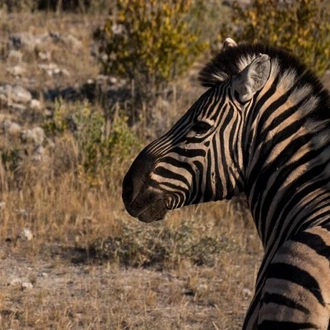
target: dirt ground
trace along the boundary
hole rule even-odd
[[[228,253],[221,256],[222,263],[212,267],[199,267],[184,263],[177,269],[158,271],[152,268],[128,268],[114,264],[101,263],[87,256],[85,252],[60,246],[46,246],[43,252],[33,256],[29,241],[17,242],[9,241],[1,244],[0,281],[0,321],[1,329],[133,329],[185,329],[190,330],[239,329],[251,295],[252,281],[251,273],[256,273],[256,256],[250,254],[233,256]],[[228,294],[232,299],[228,305]],[[250,266],[242,268],[242,264]]]

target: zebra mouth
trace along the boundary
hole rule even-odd
[[[137,217],[139,221],[149,223],[151,222],[163,220],[168,210],[168,208],[167,208],[164,200],[159,200],[145,208]]]
[[[136,200],[133,202],[125,205],[128,212],[131,216],[136,217],[140,221],[148,223],[156,221],[163,220],[168,210],[172,209],[170,201],[171,201],[171,197],[167,196],[161,196],[161,198],[146,202],[145,200],[141,201],[142,200]]]

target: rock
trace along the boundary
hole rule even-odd
[[[32,142],[36,145],[38,146],[42,144],[44,140],[45,136],[44,130],[40,127],[36,127],[34,128],[21,131],[21,137],[22,141],[27,142]]]
[[[32,97],[31,93],[27,90],[21,86],[17,85],[13,86],[9,84],[7,84],[3,86],[0,86],[0,93],[1,99],[7,101],[7,103],[21,103],[25,104],[31,101]]]
[[[0,123],[0,126],[3,132],[11,136],[20,136],[21,131],[22,129],[20,125],[16,123],[11,121],[11,120],[6,119]]]
[[[29,104],[29,108],[33,110],[41,110],[42,106],[40,101],[36,99],[32,99]]]
[[[51,59],[51,52],[49,51],[39,51],[38,54],[39,59],[43,61],[50,61]]]
[[[22,129],[22,127],[18,124],[14,122],[12,122],[8,128],[6,133],[11,136],[14,137],[19,137],[21,133]]]
[[[28,241],[32,240],[33,236],[33,234],[31,230],[27,228],[24,228],[20,234],[19,236],[22,240],[26,240]]]
[[[251,297],[252,295],[252,291],[250,289],[246,288],[245,287],[242,291],[244,299],[245,298],[246,299]]]
[[[30,51],[34,50],[37,43],[36,39],[35,38],[31,33],[27,32],[21,32],[17,33],[14,33],[9,36],[9,47],[11,48],[18,49],[22,49]]]
[[[12,88],[12,96],[11,96],[14,101],[19,103],[23,103],[25,104],[31,101],[32,97],[31,93],[21,86],[20,86],[17,85]]]
[[[22,290],[26,290],[31,289],[33,288],[33,284],[30,282],[22,282],[21,286]]]
[[[39,277],[47,278],[48,276],[49,275],[45,272],[42,272],[38,274],[38,278]]]
[[[10,67],[5,70],[11,75],[17,77],[21,77],[26,73],[26,69],[19,65],[15,65],[17,66]]]

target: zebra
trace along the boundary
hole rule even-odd
[[[188,205],[233,198],[240,193],[245,193],[252,216],[264,249],[264,256],[256,279],[255,292],[243,324],[243,330],[262,329],[330,329],[330,116],[330,96],[320,81],[298,58],[282,49],[263,44],[238,44],[228,37],[223,48],[200,72],[199,79],[206,90],[191,107],[166,134],[146,146],[134,161],[123,180],[122,198],[128,213],[142,221],[149,222],[163,219],[167,211]]]

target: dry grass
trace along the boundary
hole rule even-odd
[[[0,232],[2,250],[0,282],[2,286],[0,301],[0,328],[7,329],[194,329],[239,329],[251,295],[254,280],[260,260],[260,247],[256,236],[244,214],[239,212],[233,203],[216,203],[173,211],[165,222],[148,225],[138,223],[126,214],[120,201],[120,189],[106,190],[92,190],[76,181],[68,174],[58,178],[43,178],[38,169],[39,176],[31,186],[24,187],[21,191],[3,191],[2,199],[6,204],[2,211],[2,224]],[[88,251],[96,241],[111,237],[121,237],[129,224],[132,235],[120,248],[129,249],[154,232],[155,228],[161,231],[166,228],[175,237],[183,221],[193,228],[211,227],[220,246],[220,252],[213,254],[212,264],[195,265],[189,256],[175,254],[175,247],[167,246],[172,260],[156,262],[147,268],[138,266],[137,258],[143,264],[146,253],[125,254],[125,259],[107,258]],[[24,228],[30,228],[35,236],[31,241],[23,241],[17,237]],[[8,285],[14,278],[33,283],[33,289],[23,289],[21,283]],[[187,238],[198,241],[204,235],[209,238],[209,232],[201,231],[198,237],[192,236]],[[179,246],[187,241],[182,232],[181,241],[171,241]],[[147,257],[159,251],[148,251]]]
[[[165,329],[196,330],[239,329],[251,295],[261,253],[259,242],[248,215],[235,201],[230,203],[223,202],[197,206],[171,212],[164,222],[147,225],[140,223],[128,216],[121,201],[121,181],[136,151],[109,173],[100,173],[100,184],[92,188],[88,181],[78,174],[78,144],[72,133],[67,132],[54,138],[56,147],[49,152],[43,162],[36,162],[26,156],[12,172],[0,166],[0,222],[0,329],[101,329],[120,330],[137,329],[144,330]],[[3,40],[9,32],[28,31],[36,34],[55,29],[63,34],[68,31],[83,42],[83,52],[74,55],[57,45],[51,50],[53,61],[76,74],[63,78],[46,78],[36,69],[37,61],[36,54],[26,55],[27,77],[21,81],[28,85],[29,77],[34,74],[35,85],[29,87],[41,93],[45,89],[60,88],[84,82],[97,74],[98,68],[89,55],[92,27],[101,22],[105,17],[50,16],[21,14],[13,19],[9,16],[3,17],[1,23]],[[198,93],[198,87],[191,87],[188,80],[184,80],[165,104],[160,102],[155,109],[155,121],[159,121],[157,136],[172,123],[187,107]],[[23,148],[19,142],[1,135],[1,149]],[[24,228],[30,229],[34,236],[32,240],[23,240],[20,235]],[[113,244],[110,253],[102,250],[100,243],[108,240]],[[13,78],[3,74],[0,83],[14,83]],[[7,63],[0,61],[0,71],[4,73]],[[25,288],[25,283],[32,283],[32,288]],[[8,117],[16,119],[12,113],[7,113]],[[140,248],[151,243],[147,250]],[[24,125],[26,121],[16,118]],[[161,257],[152,259],[154,254]]]

